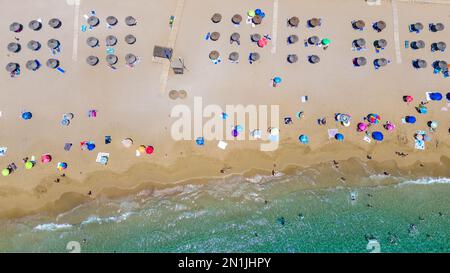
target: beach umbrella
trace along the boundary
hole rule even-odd
[[[405,119],[406,123],[414,124],[416,122],[416,118],[413,116],[406,116]]]
[[[429,120],[428,125],[431,129],[437,129],[439,124],[438,121],[430,121]]]
[[[61,27],[62,23],[58,18],[53,18],[49,20],[48,25],[53,28],[55,29],[59,29],[57,28]]]
[[[300,135],[299,137],[299,141],[304,144],[308,144],[309,141],[308,136],[304,135]]]
[[[432,24],[431,26],[431,30],[434,32],[436,32],[444,30],[445,28],[444,24],[440,23],[436,23],[438,24]]]
[[[365,46],[366,44],[366,43],[365,39],[361,38],[354,40],[353,44],[354,44],[355,47],[361,48]]]
[[[442,100],[442,96],[443,97],[441,93],[437,92],[434,92],[429,94],[429,98],[434,101],[438,101]]]
[[[18,33],[22,31],[23,27],[23,25],[19,23],[15,22],[13,22],[10,26],[10,28],[9,26],[10,31]]]
[[[368,127],[366,123],[361,122],[357,124],[357,129],[359,132],[363,132],[367,130]]]
[[[347,114],[338,114],[337,116],[338,120],[344,123],[346,123],[350,122],[351,118],[351,116]]]
[[[256,14],[254,10],[249,10],[247,13],[248,16],[250,17],[254,17]]]
[[[58,40],[54,39],[49,39],[47,43],[47,44],[50,49],[57,49],[59,47],[60,43]]]
[[[91,143],[87,143],[87,149],[90,151],[94,150],[96,146],[94,143],[90,142]]]
[[[237,137],[239,134],[239,132],[235,129],[233,129],[232,132],[231,131],[233,137]]]
[[[91,47],[95,47],[98,46],[99,42],[99,40],[97,38],[93,37],[88,37],[86,41],[87,45]]]
[[[210,39],[213,41],[217,41],[220,37],[220,33],[218,32],[212,32],[210,35]]]
[[[384,127],[385,127],[386,130],[390,132],[394,130],[395,129],[395,125],[389,122],[387,123],[386,123]]]
[[[39,62],[36,60],[28,60],[26,64],[26,68],[30,70],[35,71],[40,68]]]
[[[98,57],[91,55],[92,56],[88,56],[86,60],[86,61],[89,65],[93,66],[97,65],[99,61]]]
[[[239,42],[240,38],[240,34],[236,32],[234,33],[232,33],[231,37],[230,35],[230,40],[235,42]]]
[[[219,23],[221,21],[222,17],[223,16],[219,13],[215,13],[215,15],[214,13],[211,19],[213,23]]]
[[[44,154],[46,155],[42,155],[41,158],[41,162],[44,163],[48,163],[52,161],[52,156],[48,154]]]
[[[125,57],[125,60],[126,64],[131,65],[135,64],[137,61],[137,57],[133,54],[129,53],[131,54],[127,54]]]
[[[299,39],[297,35],[290,35],[287,40],[289,44],[293,44],[297,42]]]
[[[74,118],[74,114],[72,113],[67,113],[63,114],[63,119],[67,119],[70,120]]]
[[[296,63],[298,60],[298,56],[295,54],[289,54],[287,58],[288,62],[291,63]]]
[[[385,48],[387,45],[387,41],[384,39],[378,39],[380,40],[376,40],[374,43],[375,47],[378,48]]]
[[[57,167],[57,169],[61,171],[67,169],[68,165],[66,162],[58,162]]]
[[[235,128],[238,132],[238,133],[242,133],[244,129],[243,126],[239,125],[236,125]]]
[[[308,43],[312,45],[314,45],[318,44],[320,40],[318,36],[312,36],[308,38]]]
[[[448,101],[450,101],[450,93],[449,91],[446,95],[447,102]]]
[[[135,43],[136,41],[136,37],[134,35],[130,34],[126,36],[125,37],[125,41],[126,43],[131,45]]]
[[[21,45],[18,43],[12,42],[7,45],[7,50],[10,52],[16,53],[20,51],[21,49]]]
[[[38,21],[37,20],[33,20],[29,22],[28,27],[33,30],[36,31],[40,30],[42,28],[42,24]]]
[[[263,38],[257,42],[258,46],[262,48],[263,48],[268,44],[268,40],[265,38]]]
[[[144,145],[140,145],[138,149],[140,153],[145,153],[146,151],[146,146]]]
[[[419,69],[422,68],[426,68],[427,66],[427,62],[425,60],[419,59],[417,59],[413,61],[414,68],[415,67]]]
[[[414,49],[421,49],[425,47],[425,42],[422,40],[417,40],[419,41],[415,41],[411,42],[411,47]]]
[[[377,66],[382,67],[387,65],[388,61],[384,58],[378,58],[380,59],[376,59],[374,62]]]
[[[4,168],[2,171],[2,176],[6,176],[5,177],[9,175],[10,175],[11,172],[9,168]]]
[[[106,62],[111,65],[115,65],[118,61],[118,57],[116,55],[112,54],[108,54],[106,57]]]
[[[365,26],[365,22],[362,20],[356,20],[358,21],[354,21],[352,24],[353,28],[357,30],[363,30]]]
[[[125,18],[125,22],[127,26],[133,26],[137,24],[137,23],[136,19],[132,16],[128,16]]]
[[[364,57],[358,57],[353,60],[354,65],[359,66],[365,66],[367,63],[367,59]]]
[[[196,140],[196,144],[200,146],[204,145],[204,138],[202,137],[198,137]]]
[[[179,96],[179,92],[175,90],[171,90],[168,95],[170,99],[174,100],[178,98]]]
[[[153,153],[154,151],[154,147],[149,145],[149,146],[146,147],[146,154],[150,154],[149,155]]]
[[[251,35],[251,39],[253,42],[257,42],[261,39],[261,35],[257,33]]]
[[[41,44],[38,41],[32,40],[27,43],[27,47],[31,50],[36,51],[40,49],[41,48]]]
[[[122,145],[126,148],[130,148],[132,146],[133,142],[134,141],[130,138],[126,138],[121,141]]]
[[[22,118],[25,120],[30,120],[32,117],[32,113],[27,111],[22,113]]]
[[[117,39],[116,37],[112,35],[108,35],[106,38],[106,46],[115,46],[117,43]]]
[[[413,96],[408,95],[403,97],[404,102],[411,103],[413,100]]]
[[[19,64],[10,62],[10,63],[7,64],[5,68],[6,68],[6,70],[10,73],[12,73],[19,70],[20,69],[20,65]]]
[[[380,20],[381,21],[379,21],[375,23],[374,22],[373,28],[379,32],[380,32],[386,28],[386,24],[385,22]]]
[[[422,28],[424,27],[422,23],[418,22],[419,23],[415,23],[411,25],[410,26],[412,30],[419,32],[424,29]]]
[[[259,15],[255,15],[252,19],[253,24],[257,25],[261,24],[262,20],[262,17]]]
[[[444,42],[438,42],[433,44],[435,49],[443,52],[444,50],[445,52],[446,47],[446,43]]]
[[[338,133],[335,135],[335,139],[339,141],[343,141],[344,139],[344,135],[340,133]]]
[[[118,22],[118,19],[114,16],[108,16],[106,19],[107,24],[111,26],[115,26]]]
[[[293,17],[292,17],[288,20],[288,24],[293,27],[297,27],[299,23],[299,18],[295,16]]]
[[[273,78],[273,82],[277,84],[281,83],[282,81],[281,77],[277,77],[279,76]]]
[[[178,93],[180,99],[185,99],[187,96],[187,92],[184,90],[180,90]]]
[[[52,59],[48,59],[46,63],[47,67],[48,67],[52,69],[56,69],[59,65],[59,60],[51,58]]]
[[[250,59],[253,61],[258,61],[260,58],[260,54],[255,52],[250,54]]]
[[[325,38],[323,40],[322,38],[321,44],[326,46],[330,44],[331,41],[329,40],[331,39]]]
[[[419,113],[422,114],[426,114],[428,113],[428,109],[424,106],[421,106],[416,108]]]
[[[238,14],[236,14],[232,17],[231,21],[235,24],[240,24],[242,20],[242,16]]]
[[[316,18],[311,18],[313,19],[309,19],[307,23],[308,23],[308,26],[313,28],[319,26],[320,26],[320,23],[321,25],[320,19]]]
[[[376,131],[372,133],[372,138],[377,141],[382,141],[384,139],[384,135],[380,132],[378,131]]]
[[[434,64],[435,67],[440,69],[444,70],[448,69],[448,65],[447,62],[443,61],[436,61]]]
[[[89,18],[88,16],[87,22],[89,26],[94,27],[98,26],[100,22],[99,18],[95,16],[90,16]]]
[[[61,125],[64,126],[69,126],[70,122],[70,120],[65,118],[64,117],[61,121]]]
[[[371,123],[373,124],[377,124],[381,121],[381,117],[377,114],[372,114],[374,113],[370,114],[367,116],[367,120]]]
[[[25,169],[29,169],[33,168],[34,164],[30,161],[26,161],[25,165]]]
[[[313,64],[319,63],[320,61],[320,57],[316,55],[310,55],[308,58],[309,62]]]
[[[212,60],[216,60],[220,57],[220,53],[219,52],[214,50],[215,51],[211,51],[209,54],[209,58]]]
[[[261,16],[263,14],[262,10],[258,8],[259,9],[255,9],[255,15],[257,15]]]
[[[237,52],[231,52],[229,56],[229,60],[232,61],[238,61],[239,59],[239,53]]]

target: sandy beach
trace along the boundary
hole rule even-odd
[[[170,187],[177,183],[202,183],[210,179],[220,179],[237,174],[251,176],[276,172],[288,173],[293,170],[312,166],[341,164],[348,183],[358,184],[358,167],[352,167],[353,160],[365,162],[383,173],[408,173],[415,176],[450,177],[449,104],[445,97],[449,89],[450,79],[433,73],[432,63],[436,60],[450,61],[449,51],[430,52],[431,43],[441,41],[448,42],[450,23],[450,4],[414,3],[403,1],[382,1],[381,5],[369,6],[362,0],[316,1],[217,1],[184,0],[150,1],[138,0],[117,2],[113,5],[103,0],[81,1],[79,6],[56,0],[44,1],[19,0],[14,3],[18,12],[5,12],[1,18],[3,53],[0,58],[4,67],[10,62],[20,63],[22,73],[12,79],[4,68],[0,74],[0,82],[3,98],[0,103],[0,147],[7,147],[6,155],[0,157],[1,169],[14,162],[18,169],[0,180],[0,218],[20,217],[44,211],[55,215],[102,196],[117,197],[147,189]],[[225,109],[226,105],[279,105],[280,148],[272,152],[259,151],[260,141],[251,140],[229,141],[226,150],[219,149],[216,141],[206,141],[203,146],[196,145],[195,139],[175,142],[171,135],[171,128],[176,119],[170,116],[173,106],[184,104],[194,110],[194,97],[202,98],[204,105],[216,104]],[[184,75],[175,75],[168,67],[167,60],[154,60],[152,54],[154,45],[173,46],[174,56],[183,58],[186,68]],[[366,134],[356,131],[356,125],[372,112],[381,115],[381,122],[369,130],[384,132],[384,142],[362,140]],[[107,49],[104,42],[107,35],[115,35],[119,41],[114,50],[119,60],[115,70],[106,65]],[[426,92],[441,92],[445,98],[427,103],[428,114],[418,114],[414,107],[426,99]],[[313,35],[330,39],[331,43],[326,50],[316,46],[305,47],[303,41]],[[431,139],[423,150],[414,149],[414,135],[419,130],[427,131]],[[247,12],[258,8],[266,13],[261,25],[246,24]],[[263,49],[249,40],[252,33],[267,34],[271,39]],[[81,31],[91,10],[100,20],[100,24],[91,30]],[[334,120],[336,112],[352,115],[351,125],[347,128]],[[53,37],[61,42],[61,52],[53,55],[45,44]],[[425,41],[426,47],[420,50],[405,49],[405,41],[419,40]],[[363,37],[367,42],[367,50],[352,52],[352,41]],[[45,60],[57,57],[65,73],[45,67]],[[135,156],[139,145],[152,145],[155,149],[152,155]],[[25,63],[31,59],[39,59],[44,66],[36,71],[25,69]],[[343,143],[328,137],[328,130],[336,128],[346,137]],[[420,34],[408,32],[408,25],[420,21],[426,26]],[[170,100],[170,90],[186,90],[187,99]],[[28,29],[28,21],[42,18],[43,26],[39,32]],[[373,44],[376,39],[386,39],[388,43],[385,49],[376,54]],[[125,66],[125,55],[130,53],[140,58],[133,68]],[[30,51],[25,45],[32,39],[40,41],[43,47],[37,52]],[[429,67],[420,70],[412,68],[412,61],[418,58],[426,60]],[[95,163],[98,152],[110,153],[108,165]],[[435,33],[428,30],[428,23],[442,22],[447,28]],[[322,26],[308,29],[305,22],[314,17],[322,18]],[[375,71],[372,61],[377,58],[385,58],[391,63]],[[363,32],[352,29],[351,21],[360,19],[367,23]],[[6,45],[15,41],[23,45],[19,53],[7,52]],[[83,141],[95,141],[96,147],[94,151],[81,150],[79,143]],[[55,16],[63,22],[59,29],[49,29],[47,21]],[[213,49],[221,53],[221,62],[215,65],[207,56]],[[388,27],[381,32],[373,31],[371,24],[383,19]],[[100,47],[90,49],[85,40],[93,35],[100,40]],[[34,156],[38,162],[29,170],[24,168],[23,158]],[[19,34],[9,31],[9,24],[18,21],[25,27]],[[118,18],[118,26],[106,28],[105,20],[110,14]],[[361,56],[367,58],[367,66],[353,67],[352,59]],[[69,126],[61,126],[61,116],[66,113],[75,114]],[[230,44],[229,36],[234,32],[240,33],[241,45]],[[293,16],[300,17],[298,28],[287,27],[287,20]],[[250,52],[258,52],[262,58],[251,65],[247,59]],[[416,124],[402,124],[402,118],[411,114],[417,118]],[[235,50],[240,56],[239,63],[230,63],[227,56]],[[85,59],[90,55],[98,56],[99,65],[89,66]],[[216,31],[221,34],[218,41],[205,40],[206,34]],[[235,13],[244,17],[239,26],[234,26],[230,20]],[[124,18],[132,15],[137,21],[136,26],[126,26]],[[126,44],[123,38],[130,33],[136,37],[136,44]],[[41,154],[52,154],[52,161],[47,164],[40,163]],[[290,65],[286,60],[288,54],[298,54],[298,62]],[[388,120],[397,126],[391,133],[381,126]],[[313,54],[320,56],[320,63],[310,64],[306,59]],[[439,127],[432,133],[427,126],[428,121],[438,121]],[[293,34],[299,36],[299,42],[287,45],[287,37]],[[215,12],[222,15],[221,23],[211,23],[211,17]],[[133,147],[125,148],[121,142],[125,138],[133,139]],[[306,146],[297,140],[302,133],[308,136],[309,142]],[[284,80],[274,89],[271,81],[277,75]],[[34,116],[29,120],[22,120],[22,111],[30,111]],[[63,172],[56,168],[58,162],[66,162],[68,166]],[[317,119],[327,117],[327,125],[317,125]],[[97,117],[87,117],[88,110],[97,110]],[[402,98],[408,95],[415,98],[409,105]],[[284,117],[291,117],[294,124],[284,125]],[[64,143],[74,144],[69,152],[64,150]],[[170,16],[175,16],[174,29],[169,26]],[[111,144],[105,144],[104,136],[112,136]],[[332,179],[338,185],[343,183],[338,176]],[[297,111],[305,114],[300,120],[296,116]],[[308,96],[308,100],[302,104],[301,96]],[[246,134],[255,128],[244,128]]]

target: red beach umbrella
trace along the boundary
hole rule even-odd
[[[154,152],[154,147],[152,146],[147,146],[145,152],[146,150],[146,153],[150,155],[151,154]]]

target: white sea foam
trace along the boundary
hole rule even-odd
[[[90,216],[85,220],[81,222],[81,225],[85,225],[95,223],[99,224],[108,223],[119,223],[124,221],[128,219],[128,217],[136,213],[132,212],[125,212],[125,213],[115,216],[104,217],[100,217],[93,215]]]
[[[59,230],[68,229],[72,228],[72,225],[68,224],[60,224],[52,223],[49,223],[45,224],[40,224],[33,228],[33,231],[54,231]]]
[[[432,178],[434,177],[424,177],[426,178],[422,178],[414,180],[408,180],[399,184],[395,186],[398,187],[409,185],[423,185],[442,184],[450,184],[450,178],[444,177]]]

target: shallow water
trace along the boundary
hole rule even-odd
[[[4,252],[68,252],[65,247],[70,240],[80,242],[82,252],[324,252],[367,252],[368,240],[373,239],[380,243],[381,252],[450,252],[450,178],[425,178],[414,180],[397,177],[398,185],[347,189],[343,188],[314,190],[300,189],[308,178],[298,175],[273,178],[257,177],[251,180],[237,177],[227,181],[195,185],[188,185],[155,192],[143,192],[134,196],[118,200],[100,200],[80,206],[69,212],[59,215],[57,219],[41,215],[2,224],[4,232],[0,233],[0,250]],[[381,176],[374,176],[363,179],[379,180],[386,179]],[[357,196],[356,202],[349,199],[352,190]],[[415,224],[417,228],[411,228],[410,224]]]

